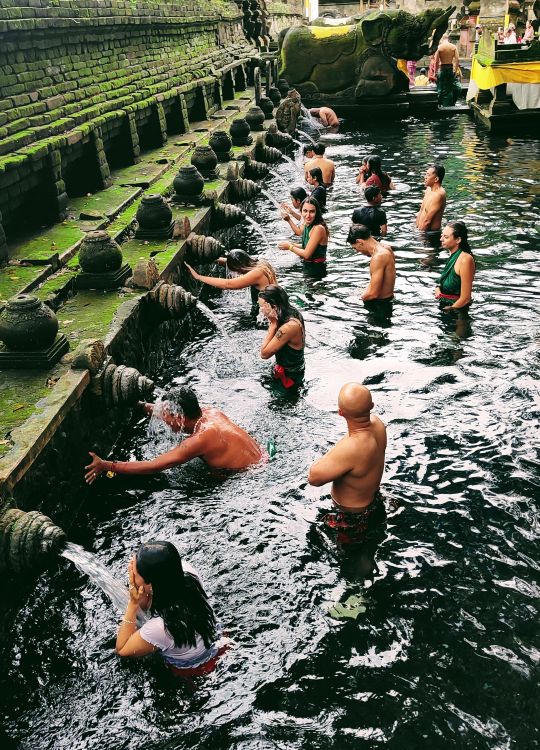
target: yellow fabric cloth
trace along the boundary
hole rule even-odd
[[[397,68],[403,72],[408,78],[407,61],[403,59],[402,59],[397,59]]]
[[[481,65],[475,57],[472,58],[471,79],[475,81],[479,88],[483,90],[490,89],[498,85],[505,83],[540,83],[540,61],[532,61],[520,63],[510,63],[497,65],[485,66]]]
[[[351,25],[346,25],[344,26],[331,26],[327,27],[319,26],[310,26],[309,29],[310,33],[317,38],[327,38],[333,36],[337,36],[344,35],[350,32],[355,27]]]
[[[429,84],[429,80],[427,76],[423,75],[420,75],[415,78],[415,85],[420,86],[426,86]]]

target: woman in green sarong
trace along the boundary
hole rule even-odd
[[[468,240],[468,231],[464,222],[448,222],[441,235],[441,246],[450,252],[450,256],[440,276],[439,283],[435,291],[435,299],[444,304],[443,311],[458,310],[469,306],[472,300],[472,286],[476,268],[474,258]]]

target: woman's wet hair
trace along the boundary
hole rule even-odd
[[[170,403],[175,409],[179,409],[184,416],[189,419],[198,419],[203,415],[195,392],[190,388],[186,386],[171,388],[166,395],[166,401]]]
[[[323,176],[322,171],[319,167],[315,167],[309,170],[309,172],[311,178],[317,180],[317,182],[321,185],[323,185]]]
[[[260,291],[258,296],[272,306],[276,308],[277,314],[277,323],[279,327],[286,323],[292,318],[299,320],[304,329],[304,320],[299,310],[290,303],[289,298],[285,290],[278,285],[269,285],[264,290]]]
[[[162,617],[166,628],[174,640],[176,647],[186,646],[196,647],[197,633],[201,637],[208,649],[216,638],[216,620],[203,588],[196,577],[183,570],[181,558],[177,549],[172,543],[164,541],[151,541],[141,545],[136,555],[136,563],[137,571],[147,584],[151,584],[152,588],[151,614]]]
[[[301,202],[308,196],[307,191],[301,186],[291,188],[290,193],[292,198]]]
[[[469,243],[468,238],[468,231],[467,227],[463,222],[457,221],[447,222],[447,226],[451,228],[455,238],[460,240],[459,248],[467,253],[472,254],[472,250]]]
[[[368,227],[362,224],[355,224],[353,223],[350,227],[346,242],[352,245],[358,240],[368,240],[372,236],[371,232]]]
[[[229,270],[236,273],[246,273],[255,268],[260,268],[270,282],[274,281],[276,277],[274,267],[265,260],[251,257],[244,251],[240,249],[232,249],[226,256],[226,265]]]
[[[303,200],[300,207],[300,211],[302,211],[303,207],[308,204],[313,205],[316,210],[315,217],[312,226],[321,225],[325,228],[327,232],[329,231],[326,223],[322,215],[322,211],[319,202],[314,198],[309,196]]]
[[[382,161],[379,155],[374,154],[369,156],[367,159],[368,175],[368,180],[370,176],[375,175],[380,179],[384,190],[388,189],[391,183],[391,179],[387,173],[382,171]]]

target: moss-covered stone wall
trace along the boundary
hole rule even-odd
[[[17,233],[60,219],[69,199],[108,186],[112,169],[137,161],[141,151],[161,145],[169,134],[186,132],[190,120],[203,120],[221,106],[223,89],[245,85],[247,65],[258,49],[242,32],[242,12],[234,0],[181,0],[177,2],[149,0],[0,0],[0,260],[7,255],[6,243]]]

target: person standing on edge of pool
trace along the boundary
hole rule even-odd
[[[383,474],[387,441],[385,425],[379,417],[371,414],[373,403],[370,391],[360,383],[349,382],[340,389],[338,400],[338,413],[346,420],[348,433],[321,458],[314,462],[308,471],[308,484],[319,487],[332,482],[331,495],[336,510],[326,515],[322,521],[329,527],[338,530],[338,540],[344,543],[363,541],[369,522],[376,510],[383,507],[380,485]]]
[[[259,304],[261,311],[269,323],[269,328],[261,347],[260,354],[263,359],[268,359],[275,355],[276,361],[273,371],[273,377],[287,390],[300,386],[304,380],[305,362],[304,358],[305,336],[305,327],[302,315],[290,302],[287,294],[284,289],[276,285],[271,285],[259,293]]]
[[[278,247],[282,250],[288,250],[302,259],[307,266],[314,264],[325,264],[329,234],[328,228],[323,218],[320,206],[316,199],[309,197],[302,202],[301,213],[302,222],[299,226],[294,223],[289,213],[285,211],[282,212],[282,217],[289,225],[294,234],[303,238],[301,247],[288,241],[279,242]]]
[[[433,164],[427,168],[424,179],[425,190],[421,206],[416,216],[416,225],[418,229],[427,232],[440,232],[442,218],[446,205],[446,193],[442,185],[445,174],[445,168],[440,164]]]
[[[183,464],[198,457],[204,460],[212,469],[241,470],[258,463],[264,455],[260,447],[248,433],[233,422],[221,411],[213,407],[200,406],[195,392],[190,387],[178,387],[170,390],[167,396],[168,403],[161,414],[155,413],[176,432],[184,431],[190,434],[177,447],[151,460],[119,462],[103,460],[93,452],[89,452],[93,462],[86,466],[85,482],[92,484],[102,473],[143,475],[157,473]],[[154,414],[155,405],[146,403],[140,403],[141,408],[149,415]]]
[[[445,312],[467,308],[472,300],[472,286],[476,269],[475,262],[468,240],[468,231],[464,222],[448,222],[441,235],[441,245],[451,253],[440,276],[439,283],[435,291],[435,297],[442,305],[446,302],[451,303],[441,308]]]
[[[370,281],[367,287],[362,293],[361,298],[364,302],[386,302],[393,299],[396,273],[394,252],[389,244],[377,241],[366,226],[359,224],[352,224],[346,241],[358,252],[370,258]]]

